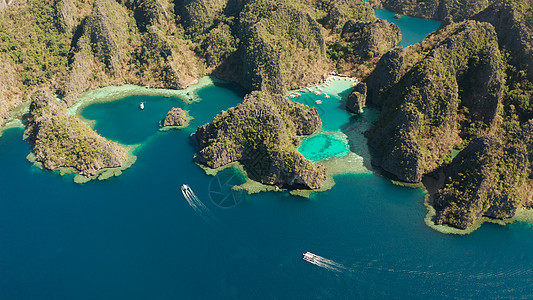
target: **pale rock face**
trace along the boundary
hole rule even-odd
[[[0,11],[1,11],[9,6],[14,5],[12,4],[16,4],[14,3],[18,1],[16,0],[0,0]]]

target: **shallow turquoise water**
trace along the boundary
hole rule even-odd
[[[333,157],[342,157],[347,155],[349,151],[349,148],[346,140],[336,135],[330,134],[319,134],[304,140],[300,146],[298,150],[303,156],[312,161],[317,161],[328,158]]]
[[[429,34],[437,30],[442,22],[434,20],[425,19],[403,16],[399,19],[395,19],[394,17],[396,14],[392,12],[385,9],[375,9],[374,11],[377,18],[382,19],[395,24],[399,26],[402,36],[402,40],[398,45],[405,47],[418,43],[425,39]]]
[[[347,123],[353,115],[344,109],[346,103],[345,98],[352,90],[352,81],[344,80],[333,80],[329,86],[322,86],[322,90],[319,95],[314,94],[314,91],[318,91],[316,87],[311,88],[313,92],[304,92],[301,97],[295,98],[294,100],[300,103],[316,108],[322,120],[322,128],[326,131],[340,131],[341,127]],[[321,104],[316,103],[315,100],[322,100]],[[330,98],[326,98],[327,94]]]
[[[198,125],[208,122],[221,110],[233,106],[242,100],[242,93],[221,87],[209,87],[198,92],[204,101],[186,106],[195,118],[189,129],[158,132],[155,122],[165,116],[148,109],[138,118],[152,128],[130,131],[126,121],[140,99],[146,101],[147,107],[166,106],[171,99],[136,98],[96,111],[99,132],[112,138],[143,144],[136,152],[138,161],[120,177],[78,185],[67,177],[35,168],[25,158],[30,149],[22,139],[22,129],[8,129],[0,139],[0,294],[2,299],[219,299],[382,298],[532,298],[533,231],[528,224],[518,223],[505,227],[487,224],[469,236],[452,236],[440,234],[425,226],[423,219],[426,213],[422,190],[398,187],[381,177],[370,174],[336,176],[333,190],[313,195],[311,200],[291,196],[286,193],[265,193],[248,196],[233,193],[229,187],[243,179],[229,170],[216,177],[208,176],[192,162],[194,152],[189,136]],[[351,144],[360,139],[364,118],[375,118],[371,115],[347,116],[349,123],[340,125]],[[338,264],[336,271],[305,262],[301,258],[304,251],[314,252]],[[205,208],[190,206],[178,189],[183,183],[189,184]],[[323,111],[324,123],[329,123],[330,111]]]

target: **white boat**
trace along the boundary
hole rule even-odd
[[[140,109],[143,110],[144,108],[144,102],[141,102],[140,105]]]
[[[314,262],[314,261],[316,257],[316,255],[312,253],[308,252],[304,253],[303,254],[303,259],[306,261],[310,262]]]
[[[324,97],[326,98],[330,98],[330,95],[326,94],[325,95]]]
[[[181,186],[181,190],[182,192],[190,190],[190,187],[188,185],[184,184]]]

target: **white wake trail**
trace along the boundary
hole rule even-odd
[[[181,190],[184,197],[188,203],[199,216],[205,221],[212,224],[216,222],[216,218],[207,207],[196,195],[190,188],[184,189],[182,188]]]
[[[341,273],[348,270],[345,266],[332,260],[319,256],[315,254],[312,260],[306,260],[309,262],[317,266],[333,271]]]

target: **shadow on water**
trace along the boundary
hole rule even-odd
[[[379,115],[379,110],[366,108],[364,112],[350,117],[350,121],[341,127],[341,131],[348,137],[349,146],[351,151],[359,156],[363,157],[363,165],[369,170],[373,170],[371,162],[371,153],[368,144],[368,140],[364,133],[372,127],[372,125],[376,122]]]

